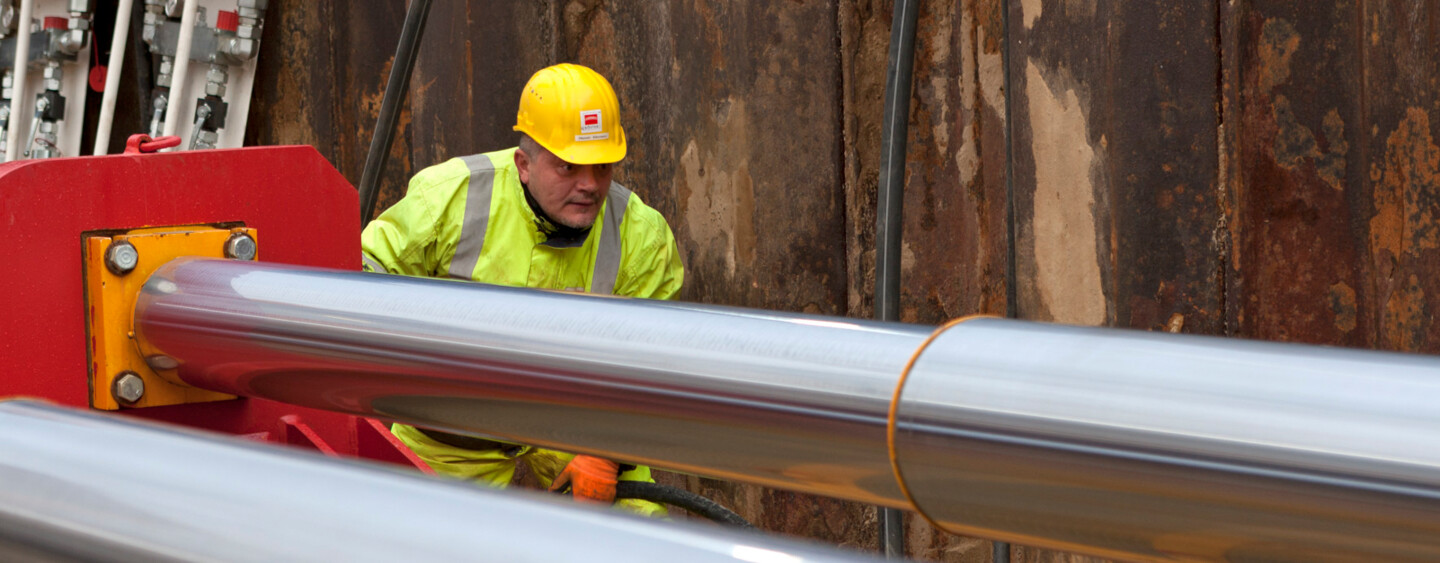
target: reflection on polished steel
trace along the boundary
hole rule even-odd
[[[519,289],[441,280],[330,271],[229,261],[196,259],[171,263],[152,276],[136,308],[136,329],[150,350],[179,360],[178,377],[199,387],[319,408],[602,455],[694,473],[907,508],[889,465],[885,428],[898,374],[932,329],[910,325]]]
[[[1433,357],[1227,339],[1062,326],[997,319],[972,319],[945,330],[924,350],[910,372],[897,407],[896,448],[902,476],[921,510],[953,531],[1056,546],[1085,543],[1094,552],[1128,558],[1178,557],[1246,561],[1309,560],[1440,561],[1440,361]]]
[[[919,510],[952,531],[1122,558],[1440,560],[1440,360],[1431,357],[976,318],[943,330],[927,345],[930,327],[547,292],[434,280],[198,259],[167,264],[149,280],[134,317],[146,352],[176,358],[179,379],[208,389],[601,455],[690,472],[909,509],[898,481],[904,481]],[[896,475],[885,438],[892,393],[913,356],[896,409]]]
[[[677,561],[780,562],[869,560],[856,555],[716,528],[663,523],[580,507],[545,495],[502,492],[288,450],[42,404],[14,401],[0,403],[0,559],[2,561],[582,561],[586,562]]]

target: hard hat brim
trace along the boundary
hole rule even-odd
[[[565,162],[582,165],[618,163],[624,159],[627,153],[627,144],[623,127],[616,125],[615,130],[615,138],[590,141],[577,141],[562,149],[558,149],[518,126],[512,129],[527,134],[540,145]]]

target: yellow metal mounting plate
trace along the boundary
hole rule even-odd
[[[224,257],[224,246],[231,236],[242,233],[256,239],[256,230],[247,228],[228,229],[205,226],[147,228],[118,234],[85,236],[83,248],[90,364],[90,404],[94,409],[113,410],[123,407],[146,407],[227,400],[235,396],[192,387],[163,376],[148,364],[137,344],[134,331],[134,306],[140,289],[155,270],[173,259],[186,256]],[[111,246],[123,241],[132,245],[138,255],[134,269],[123,274],[114,273],[106,265],[106,255]],[[143,382],[143,395],[136,401],[122,404],[113,390],[117,378],[128,372],[137,375]]]

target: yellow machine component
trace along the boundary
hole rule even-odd
[[[235,396],[187,386],[174,377],[174,359],[162,356],[144,357],[135,338],[133,318],[136,297],[152,272],[177,257],[194,256],[253,260],[257,250],[255,229],[246,228],[225,229],[208,226],[184,226],[140,229],[121,234],[87,235],[83,247],[90,364],[90,404],[95,409],[114,410],[124,407],[146,407],[227,400]]]

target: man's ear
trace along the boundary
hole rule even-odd
[[[529,169],[530,161],[529,156],[522,150],[518,148],[514,151],[514,160],[519,178],[520,182],[528,185],[530,177]]]

